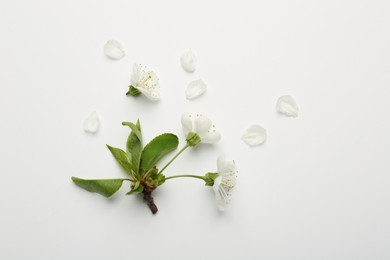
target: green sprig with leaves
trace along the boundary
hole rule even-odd
[[[152,196],[153,191],[167,180],[172,179],[186,177],[194,178],[203,180],[206,186],[212,186],[215,192],[218,206],[226,204],[229,199],[229,193],[235,182],[235,166],[230,161],[218,160],[218,173],[208,172],[203,176],[190,174],[176,175],[165,177],[163,172],[178,156],[188,148],[196,146],[204,140],[204,142],[212,143],[210,137],[216,134],[214,132],[209,135],[192,131],[187,134],[186,143],[183,148],[176,153],[168,163],[159,170],[157,166],[161,159],[173,151],[177,149],[179,142],[178,137],[171,133],[165,133],[156,137],[143,147],[141,126],[138,119],[136,124],[129,122],[123,122],[122,125],[129,127],[131,131],[127,139],[125,151],[121,149],[107,145],[108,148],[115,159],[127,175],[127,178],[102,179],[83,179],[76,177],[72,177],[72,181],[80,187],[88,191],[97,193],[109,198],[120,189],[125,181],[129,183],[130,190],[126,193],[127,195],[138,194],[142,194],[145,201],[153,214],[157,213],[158,209]],[[220,136],[216,136],[215,141],[219,141]],[[187,133],[186,129],[183,124],[183,128]]]

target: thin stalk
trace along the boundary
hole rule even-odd
[[[177,175],[166,177],[165,180],[176,178],[186,177],[195,178],[201,179],[205,181],[205,180],[204,176],[194,175],[187,174],[185,175]]]
[[[162,169],[161,169],[159,173],[162,173],[176,158],[185,150],[190,146],[187,144],[171,159]]]

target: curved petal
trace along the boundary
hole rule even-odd
[[[279,97],[279,98],[276,105],[276,109],[278,112],[287,116],[293,117],[297,117],[298,115],[298,107],[293,97],[286,95],[287,96],[283,96]]]
[[[147,89],[140,87],[136,88],[149,99],[153,101],[157,101],[161,99],[159,92],[153,89]]]
[[[205,83],[200,79],[199,80],[195,80],[189,83],[189,84],[187,87],[185,94],[186,94],[186,98],[189,100],[196,98],[203,94],[207,89],[207,87]]]
[[[224,197],[222,192],[224,192],[220,189],[219,188],[218,192],[215,193],[215,197],[218,210],[223,211],[225,210],[226,203],[227,203]]]
[[[206,134],[199,134],[200,139],[201,137],[201,141],[202,143],[213,144],[219,142],[221,139],[221,134],[218,132],[214,130],[214,131],[207,132]]]
[[[195,55],[191,49],[189,49],[181,55],[180,60],[181,65],[184,70],[188,72],[193,72],[196,70],[197,64],[197,59]]]
[[[109,40],[104,46],[104,52],[107,57],[117,60],[123,58],[125,55],[125,51],[123,46],[119,41],[113,40]]]
[[[193,131],[193,129],[192,116],[188,113],[184,113],[183,115],[182,113],[181,120],[182,126],[185,137],[187,136],[189,132]]]
[[[246,144],[250,146],[254,146],[263,144],[266,140],[267,134],[265,129],[259,125],[252,125],[247,129],[241,137],[241,140],[245,142]]]
[[[133,87],[136,87],[137,83],[139,83],[141,75],[141,69],[139,65],[135,63],[133,65],[131,79],[131,85],[132,83]]]
[[[198,114],[195,119],[194,122],[194,130],[202,139],[202,136],[206,135],[210,129],[212,125],[212,123],[210,119],[203,115],[199,114]]]
[[[230,168],[229,162],[226,158],[225,155],[221,155],[218,157],[217,164],[218,173],[222,176],[225,172],[230,171],[231,167]]]
[[[96,133],[98,130],[100,125],[100,121],[98,116],[95,110],[94,112],[89,115],[84,121],[83,126],[84,131],[87,132],[92,133]]]

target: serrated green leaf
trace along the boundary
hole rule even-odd
[[[106,145],[116,160],[124,170],[125,172],[131,176],[131,169],[132,169],[129,157],[128,156],[124,151],[118,148],[113,147],[109,145]]]
[[[137,123],[135,126],[133,123],[129,122],[123,122],[122,125],[129,126],[132,130],[127,140],[126,148],[127,156],[129,157],[130,161],[131,167],[135,173],[135,174],[139,175],[140,162],[141,160],[143,146],[142,143],[142,136],[139,119],[138,121],[137,119]]]
[[[125,179],[97,179],[91,180],[81,179],[76,177],[72,177],[72,181],[77,185],[82,188],[88,191],[98,193],[106,197],[108,197],[112,196],[115,192],[119,190],[122,185],[122,184]]]
[[[157,162],[163,158],[167,154],[176,149],[178,145],[178,138],[175,134],[166,133],[156,137],[150,142],[146,145],[143,151],[141,168],[144,170],[147,170],[155,166]]]

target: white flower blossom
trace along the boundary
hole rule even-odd
[[[143,94],[149,99],[155,101],[160,100],[160,95],[158,89],[159,89],[158,82],[159,81],[156,75],[153,71],[147,70],[147,68],[141,65],[135,64],[134,63],[131,78],[131,86],[132,86]]]
[[[105,55],[112,59],[116,59],[115,60],[123,58],[125,55],[125,51],[123,46],[119,41],[113,40],[109,40],[104,46],[104,51]]]
[[[196,70],[197,64],[197,59],[194,53],[191,49],[189,49],[183,53],[180,58],[180,62],[182,66],[183,69],[188,72],[193,72]]]
[[[186,98],[189,100],[194,99],[198,97],[204,93],[207,89],[207,87],[205,83],[200,79],[190,82],[188,86],[187,85],[186,94]]]
[[[221,138],[220,134],[215,128],[210,119],[205,116],[201,114],[197,114],[194,116],[188,113],[184,113],[181,118],[181,122],[183,127],[184,136],[188,137],[190,133],[194,133],[200,137],[202,143],[206,143],[211,144],[218,142]]]
[[[278,112],[287,116],[293,117],[297,117],[298,115],[298,107],[293,97],[286,95],[287,96],[282,96],[277,100],[276,109]]]
[[[93,111],[84,121],[83,126],[84,131],[90,133],[96,133],[98,130],[100,125],[100,121],[98,116],[96,112],[97,111]]]
[[[235,164],[233,160],[227,160],[224,155],[220,155],[217,161],[218,172],[218,176],[214,182],[213,188],[215,195],[217,206],[219,210],[224,211],[227,204],[229,203],[232,191],[236,183],[236,171]]]
[[[245,142],[247,145],[252,146],[260,145],[264,143],[266,139],[267,135],[266,131],[262,126],[258,125],[252,125],[247,129],[241,137],[241,140]]]

